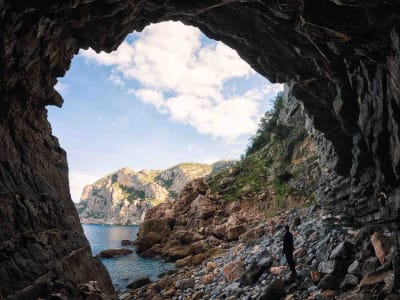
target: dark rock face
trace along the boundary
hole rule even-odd
[[[321,184],[320,196],[331,209],[342,205],[341,211],[362,224],[379,222],[392,229],[399,237],[400,197],[400,113],[400,37],[400,5],[398,0],[376,1],[330,0],[222,1],[218,0],[200,1],[99,1],[93,0],[56,2],[52,1],[13,1],[0,1],[0,134],[1,140],[0,163],[0,297],[27,299],[47,297],[50,291],[61,291],[65,294],[78,293],[77,285],[92,280],[97,280],[107,293],[112,293],[111,283],[102,265],[90,256],[90,250],[81,228],[68,191],[66,154],[52,135],[46,116],[46,105],[62,105],[62,99],[53,88],[57,77],[65,75],[74,54],[81,48],[110,51],[116,48],[130,31],[143,29],[148,24],[165,20],[177,20],[199,27],[208,37],[223,41],[236,50],[253,68],[273,82],[288,82],[292,95],[301,100],[312,120],[312,126],[321,132],[321,147],[334,170],[329,170]],[[64,282],[64,286],[51,284],[56,278]]]

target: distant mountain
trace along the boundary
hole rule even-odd
[[[152,207],[167,200],[172,201],[176,198],[178,194],[188,182],[196,178],[207,176],[228,167],[232,166],[236,162],[231,160],[222,160],[213,164],[187,163],[182,163],[165,170],[145,170],[137,171],[127,168],[123,168],[113,173],[101,178],[94,183],[84,187],[80,201],[76,206],[82,223],[91,224],[120,224],[124,225],[133,224],[139,224],[143,219],[146,211]]]

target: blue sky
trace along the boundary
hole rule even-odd
[[[83,186],[91,183],[100,177],[125,166],[138,170],[145,169],[163,169],[181,162],[203,162],[210,163],[220,159],[237,159],[244,150],[251,135],[255,132],[259,119],[270,106],[275,94],[283,88],[279,85],[273,85],[256,73],[232,50],[221,43],[209,40],[195,28],[172,22],[148,26],[143,32],[129,35],[117,51],[110,54],[103,53],[97,54],[92,50],[82,51],[74,58],[70,69],[64,78],[60,78],[56,88],[65,100],[63,108],[48,107],[53,134],[59,137],[61,146],[67,151],[70,171],[71,194],[74,201],[78,202]]]

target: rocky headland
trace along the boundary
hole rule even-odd
[[[142,222],[147,211],[154,206],[166,201],[174,201],[178,194],[188,182],[196,178],[203,177],[233,165],[235,161],[227,160],[221,160],[213,164],[187,163],[182,163],[165,170],[147,170],[135,171],[126,167],[99,179],[94,183],[84,187],[80,201],[76,206],[81,222],[85,224],[98,224],[125,225],[138,224]]]

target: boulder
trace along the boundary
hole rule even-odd
[[[347,273],[348,266],[351,264],[351,261],[333,260],[325,260],[327,261],[322,261],[318,266],[318,271],[325,274],[330,274],[343,275]]]
[[[134,281],[126,286],[127,289],[137,289],[148,284],[152,282],[149,277],[142,277]]]
[[[297,249],[293,252],[293,255],[294,259],[297,259],[305,256],[307,252],[306,248],[302,247]]]
[[[121,246],[129,246],[133,245],[133,241],[127,240],[122,240],[121,242]]]
[[[213,216],[216,212],[218,207],[217,208],[217,203],[208,197],[205,196],[200,194],[196,198],[191,204],[189,212],[191,216],[197,218],[205,220],[208,219]]]
[[[210,273],[212,274],[207,274],[201,277],[200,278],[200,282],[205,285],[210,284],[214,279],[214,274]]]
[[[139,254],[140,253],[150,248],[154,245],[160,242],[162,238],[161,234],[153,231],[151,232],[150,232],[143,238],[139,240],[135,241],[135,245],[137,246],[136,250]]]
[[[243,225],[237,225],[233,226],[226,228],[226,234],[225,236],[228,241],[237,240],[241,234],[242,234],[247,231],[247,227]]]
[[[348,268],[348,273],[351,274],[357,275],[361,273],[361,266],[358,260],[355,260]]]
[[[339,288],[340,284],[340,277],[337,276],[333,274],[327,274],[319,281],[318,286],[319,289],[328,290],[335,290]]]
[[[279,266],[275,267],[271,267],[270,269],[270,273],[274,275],[279,275],[287,268],[284,266]]]
[[[379,260],[382,265],[384,263],[387,256],[390,252],[391,247],[394,245],[394,241],[392,237],[383,234],[378,232],[375,232],[371,237],[371,241],[375,251],[376,256]]]
[[[311,279],[314,283],[318,283],[320,281],[321,277],[321,273],[320,273],[317,271],[311,271],[310,274]]]
[[[293,226],[299,226],[301,223],[301,218],[300,217],[296,217],[293,221]]]
[[[226,279],[230,282],[231,282],[237,278],[239,278],[242,273],[243,273],[244,269],[244,265],[243,261],[237,260],[238,261],[234,261],[227,264],[223,267],[223,272]]]
[[[179,245],[168,248],[166,251],[163,251],[165,256],[174,261],[184,258],[192,254],[193,252],[191,247],[187,245]]]
[[[260,276],[266,269],[261,267],[261,266],[256,263],[251,263],[246,269],[243,273],[240,278],[240,285],[243,286],[252,286],[256,283]],[[271,263],[272,265],[272,260]]]
[[[368,259],[367,259],[362,266],[362,275],[364,276],[370,273],[372,273],[376,271],[376,270],[379,266],[379,259],[376,257],[372,257]]]
[[[119,248],[121,249],[111,249],[103,250],[99,253],[99,257],[102,258],[115,258],[128,255],[132,253],[133,253],[133,251],[129,249],[123,248]]]
[[[208,263],[207,261],[206,267],[208,272],[212,271],[217,268],[218,265],[214,262],[210,261]]]
[[[183,278],[185,279],[181,279],[177,281],[176,281],[175,285],[177,289],[185,290],[191,288],[193,288],[195,284],[195,282],[194,278]]]
[[[382,283],[388,282],[390,278],[394,275],[392,271],[387,271],[385,272],[376,272],[368,274],[362,278],[362,279],[359,284],[359,288],[362,290],[363,289],[371,288],[377,284]]]
[[[242,242],[246,242],[250,240],[254,240],[260,238],[264,233],[264,228],[262,227],[258,227],[260,228],[255,228],[251,229],[246,232],[245,232],[239,236],[239,241]]]
[[[357,276],[350,274],[346,274],[346,275],[340,286],[341,289],[346,290],[352,289],[355,286],[359,283],[359,280]]]
[[[346,240],[342,242],[333,249],[331,254],[330,257],[331,260],[340,259],[348,259],[352,254],[354,246],[352,243]]]
[[[161,255],[162,248],[160,244],[155,244],[148,249],[140,253],[140,256],[146,258],[150,258],[155,257]]]
[[[136,251],[140,253],[148,249],[157,243],[161,241],[161,239],[170,235],[171,231],[169,224],[167,219],[147,219],[140,225],[137,239],[133,242],[137,247]]]
[[[173,231],[170,237],[171,239],[175,239],[179,241],[182,245],[189,245],[205,238],[204,236],[194,231],[190,230],[176,230],[178,231]]]
[[[257,300],[279,300],[285,295],[284,286],[282,281],[278,279],[276,279],[263,291],[258,295]]]
[[[180,268],[185,266],[189,266],[193,264],[192,260],[193,256],[187,256],[187,257],[180,259],[178,259],[175,263],[176,267]]]

